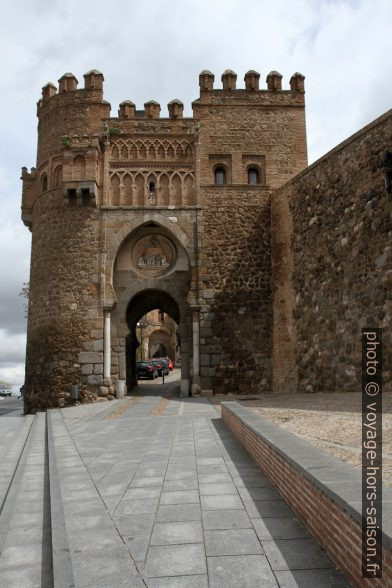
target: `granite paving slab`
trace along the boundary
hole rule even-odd
[[[239,555],[233,556],[207,557],[208,564],[209,588],[240,588],[269,588],[278,587],[278,584],[265,556],[259,555]]]
[[[152,396],[142,396],[134,403],[125,400],[113,401],[107,408],[83,407],[53,411],[53,432],[60,487],[63,499],[66,535],[76,588],[122,588],[232,588],[334,586],[347,586],[328,559],[221,421],[215,409],[206,398],[182,399],[168,397],[163,404],[155,386]],[[23,529],[43,523],[34,508],[25,508],[21,499],[19,510],[20,531],[14,526],[14,543],[22,542]],[[12,587],[21,582],[18,566],[12,568],[12,554],[10,550],[5,556],[7,579]],[[31,497],[40,495],[40,485],[35,483],[36,464],[31,456]],[[27,553],[24,564],[26,571],[32,564]],[[24,538],[25,544],[31,540],[27,532]],[[142,389],[150,390],[147,383]]]

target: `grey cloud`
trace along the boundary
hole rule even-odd
[[[1,286],[0,303],[0,328],[5,330],[8,333],[16,334],[25,333],[27,322],[25,318],[24,299],[18,295],[18,285],[13,289],[8,289],[6,292]]]
[[[288,88],[291,74],[299,70],[306,76],[307,126],[310,163],[389,107],[392,93],[392,62],[388,58],[392,49],[392,3],[388,0],[297,0],[276,0],[272,3],[255,0],[151,0],[145,4],[112,0],[110,7],[102,0],[66,0],[28,0],[4,4],[2,8],[3,24],[0,46],[4,64],[1,81],[2,118],[0,123],[3,137],[8,138],[0,144],[0,321],[0,342],[24,331],[23,302],[18,295],[23,282],[28,280],[30,251],[30,235],[20,222],[20,167],[35,165],[36,137],[35,106],[45,82],[56,82],[65,71],[72,71],[83,86],[83,73],[92,68],[100,69],[105,75],[105,98],[112,103],[112,115],[116,117],[118,105],[124,99],[132,99],[140,109],[149,98],[161,103],[163,117],[168,103],[174,96],[184,102],[186,116],[192,115],[191,102],[198,97],[198,74],[203,69],[210,69],[215,75],[215,87],[220,88],[220,74],[228,67],[238,73],[238,86],[243,87],[243,75],[249,68],[260,71],[262,84],[269,70],[278,69],[283,75],[283,87]],[[20,360],[18,347],[6,355],[9,362]]]

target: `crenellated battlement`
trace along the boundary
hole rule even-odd
[[[266,88],[260,88],[260,73],[254,70],[247,71],[244,76],[245,88],[237,88],[237,74],[232,70],[226,69],[221,76],[222,88],[214,88],[215,75],[208,70],[203,70],[199,75],[200,98],[204,101],[208,100],[210,96],[224,93],[233,97],[237,96],[245,99],[244,93],[251,93],[255,95],[263,95],[264,102],[268,98],[268,94],[294,94],[298,100],[298,95],[304,94],[304,76],[296,71],[290,79],[290,90],[282,90],[282,76],[279,72],[274,70],[268,73],[265,80]],[[68,72],[58,79],[59,87],[50,82],[42,88],[42,97],[38,102],[38,117],[44,107],[53,101],[56,96],[59,100],[74,98],[75,102],[84,101],[97,101],[103,104],[106,116],[110,118],[110,104],[103,100],[103,87],[104,77],[102,73],[97,70],[91,70],[84,75],[84,89],[78,89],[78,81],[74,74]],[[134,103],[128,99],[120,103],[118,113],[119,119],[145,118],[150,120],[161,118],[161,108],[158,102],[151,100],[145,103],[143,111],[138,111]],[[176,119],[183,117],[183,103],[177,98],[168,103],[169,118]],[[256,100],[253,96],[250,100]]]
[[[222,88],[214,88],[214,81],[215,77],[213,73],[208,70],[203,70],[199,75],[199,85],[201,94],[205,92],[223,92],[244,91],[237,87],[237,74],[232,70],[228,69],[223,72],[221,78],[222,84]],[[260,89],[259,85],[260,73],[254,70],[250,70],[244,75],[245,86],[245,90],[251,92],[282,92],[282,80],[283,76],[278,72],[274,70],[269,73],[266,77],[266,89]],[[299,92],[304,93],[304,81],[305,77],[301,74],[297,72],[290,78],[290,88],[289,92],[295,93]]]
[[[252,164],[258,169],[261,177],[265,176],[264,155],[259,153],[259,146],[266,136],[265,126],[270,119],[270,108],[276,109],[277,117],[291,125],[290,108],[304,108],[304,76],[297,72],[290,78],[290,90],[282,89],[282,75],[274,69],[266,75],[264,88],[260,87],[260,73],[249,69],[244,76],[244,88],[237,87],[238,75],[229,68],[221,74],[221,88],[214,88],[215,75],[210,70],[203,70],[199,76],[200,97],[192,103],[194,117],[184,117],[184,104],[177,98],[167,104],[168,115],[161,116],[161,105],[155,100],[146,101],[140,111],[130,99],[120,103],[117,117],[111,117],[110,104],[104,100],[103,87],[104,75],[94,68],[83,75],[84,87],[78,89],[78,80],[73,73],[67,72],[58,79],[58,88],[51,82],[42,87],[42,96],[38,103],[38,151],[36,176],[28,176],[23,172],[24,188],[23,207],[26,220],[37,197],[48,191],[61,188],[67,203],[81,203],[96,206],[114,201],[129,203],[136,201],[142,204],[146,201],[147,180],[151,164],[156,166],[155,175],[157,180],[170,163],[168,184],[171,192],[171,174],[175,174],[179,165],[181,183],[195,168],[193,147],[190,147],[185,158],[189,160],[183,170],[184,157],[181,150],[175,146],[185,140],[185,145],[201,142],[200,156],[204,170],[200,175],[201,181],[210,183],[217,161],[225,168],[228,178],[240,184],[244,181],[245,168]],[[112,197],[104,194],[107,185],[112,182],[105,155],[105,151],[116,171],[114,179],[118,184],[111,191],[122,195],[124,176],[118,176],[118,169],[126,165],[144,165],[146,177],[139,196]],[[247,147],[249,152],[241,156],[235,153],[238,148],[238,140],[233,150],[228,144],[233,141],[229,135],[221,134],[227,128],[241,128],[247,118],[255,138]],[[291,127],[300,143],[305,145],[301,112],[297,112],[299,125]],[[264,126],[257,130],[253,126],[258,119],[263,119]],[[193,202],[192,190],[188,186],[186,202]],[[277,128],[275,117],[271,122],[271,131]],[[184,201],[174,195],[170,203]],[[302,161],[303,149],[299,151],[298,159]],[[133,187],[129,194],[138,192]]]
[[[42,89],[42,102],[45,102],[57,95],[60,95],[69,92],[79,92],[79,93],[87,91],[95,93],[94,98],[97,98],[100,93],[101,95],[101,101],[103,97],[103,87],[104,77],[102,73],[97,70],[91,70],[84,75],[84,89],[78,89],[78,81],[74,74],[67,72],[60,77],[58,81],[59,84],[58,93],[56,85],[51,82],[47,83]]]
[[[233,141],[228,136],[223,140],[222,129],[242,124],[243,117],[263,118],[264,126],[269,118],[270,107],[277,109],[279,119],[293,116],[285,108],[304,108],[304,76],[297,72],[290,78],[290,90],[282,89],[282,75],[273,69],[266,76],[264,89],[260,83],[261,73],[249,69],[244,76],[244,87],[239,89],[237,73],[228,68],[221,75],[221,88],[214,88],[215,75],[210,70],[203,70],[199,76],[200,97],[193,102],[193,117],[184,117],[184,104],[177,98],[167,104],[167,115],[161,116],[161,105],[155,100],[146,101],[141,111],[129,98],[120,103],[117,117],[111,117],[110,104],[104,100],[103,88],[104,76],[100,71],[93,69],[83,75],[84,87],[78,89],[78,80],[73,73],[67,72],[58,79],[58,88],[51,82],[42,87],[42,96],[38,103],[38,151],[36,176],[28,176],[23,171],[24,189],[23,206],[25,220],[30,215],[29,211],[38,196],[49,190],[61,188],[68,204],[83,202],[93,206],[111,201],[112,197],[104,196],[104,183],[109,184],[107,164],[104,159],[105,145],[111,144],[109,159],[118,154],[110,165],[123,166],[124,161],[143,163],[147,171],[154,160],[167,166],[172,158],[173,164],[170,173],[176,173],[176,165],[182,165],[184,160],[180,150],[176,149],[176,141],[203,143],[200,153],[205,171],[203,182],[210,183],[216,159],[221,163],[235,183],[242,183],[246,166],[253,162],[262,178],[265,174],[263,167],[264,156],[259,154],[258,142],[265,140],[266,132],[261,128],[256,132],[254,145],[249,145],[250,154],[240,156],[231,152],[228,142]],[[292,127],[297,138],[305,144],[303,135],[302,114],[298,113],[300,125]],[[145,202],[145,186],[139,198],[113,198],[117,202]],[[196,167],[192,156],[189,165],[181,171],[185,178]],[[117,192],[123,191],[123,176],[119,180]],[[271,128],[276,130],[276,123],[273,119]],[[187,202],[192,200],[190,187]],[[162,170],[155,169],[157,179]],[[149,145],[143,141],[149,135]],[[178,202],[182,199],[174,199],[170,202]],[[164,135],[168,141],[161,141]],[[255,115],[255,107],[260,114]],[[123,143],[117,141],[121,136]],[[135,140],[139,136],[142,142]]]

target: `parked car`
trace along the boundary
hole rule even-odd
[[[12,393],[11,391],[0,390],[0,396],[3,397],[11,397]]]
[[[153,364],[154,363],[147,361],[143,361],[145,362],[138,362],[136,368],[137,378],[140,379],[144,378],[153,380],[154,379],[158,377],[158,371],[157,366]]]
[[[151,363],[157,366],[158,371],[158,375],[160,376],[169,374],[169,370],[165,359],[154,359],[150,361],[152,362]]]
[[[159,360],[164,360],[166,363],[169,370],[172,371],[174,368],[174,364],[172,360],[167,356],[165,357],[156,358]]]

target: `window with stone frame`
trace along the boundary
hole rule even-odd
[[[214,168],[214,181],[215,185],[225,185],[226,183],[226,171],[224,167],[220,165]]]
[[[251,185],[256,185],[260,184],[260,174],[258,168],[254,166],[250,166],[247,171],[248,180],[248,184]]]

